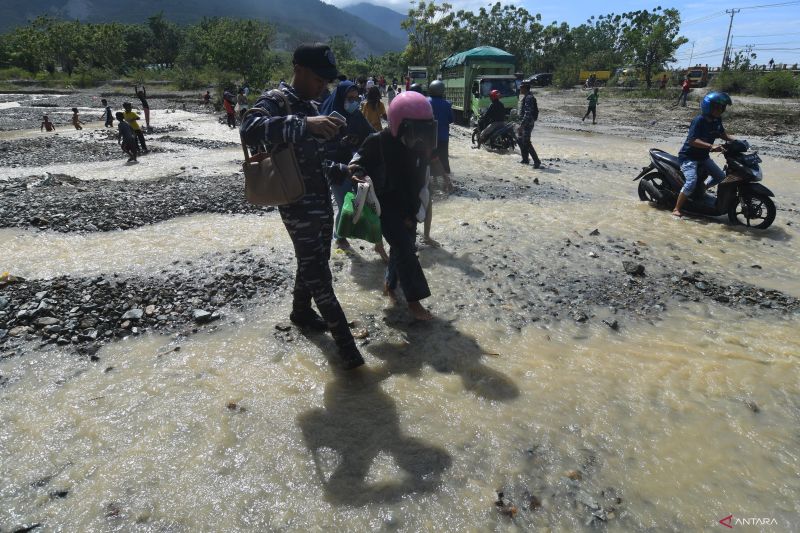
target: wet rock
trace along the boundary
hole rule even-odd
[[[573,480],[577,481],[582,480],[582,475],[580,471],[576,470],[569,470],[564,472],[564,476],[572,480]]]
[[[291,330],[292,328],[291,324],[289,323],[282,322],[275,325],[275,329],[279,331],[280,332],[287,332]]]
[[[31,331],[31,328],[28,326],[17,326],[8,331],[8,335],[11,337],[20,337],[25,335]]]
[[[624,271],[628,274],[632,276],[644,276],[645,272],[645,268],[642,264],[631,261],[623,261],[623,265]]]
[[[603,323],[613,330],[617,331],[619,328],[619,324],[617,320],[610,321],[606,320],[603,320]]]
[[[40,328],[43,327],[56,325],[60,323],[59,319],[52,317],[44,317],[36,320],[35,325]]]
[[[205,324],[220,318],[219,313],[215,312],[211,312],[201,309],[195,309],[192,314],[194,321],[199,324]]]
[[[694,284],[697,289],[703,291],[708,290],[709,286],[705,282],[699,281]]]
[[[505,496],[503,492],[497,492],[497,498],[498,498],[495,502],[495,506],[497,510],[501,515],[506,516],[513,519],[518,513],[518,509],[510,499]]]
[[[753,412],[758,414],[761,410],[755,401],[749,399],[745,399],[744,402],[747,407]]]
[[[131,309],[127,311],[122,315],[121,319],[125,321],[126,320],[137,321],[142,319],[144,312],[142,309],[134,308],[136,309]]]
[[[600,233],[598,229],[594,229],[593,231],[588,234],[591,236],[598,236]]]
[[[574,311],[572,314],[573,321],[574,320],[579,323],[582,323],[588,320],[589,317],[583,312],[581,311]]]
[[[0,296],[0,311],[1,311],[5,309],[9,306],[9,300],[6,298],[2,296]]]
[[[58,491],[53,491],[49,493],[50,500],[51,499],[60,499],[65,498],[68,496],[69,492],[68,490],[56,490]]]

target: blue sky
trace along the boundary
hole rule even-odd
[[[691,55],[692,62],[717,66],[721,61],[730,17],[724,11],[733,7],[744,9],[735,15],[732,32],[734,50],[751,44],[758,56],[757,63],[767,63],[771,57],[777,62],[792,64],[800,62],[800,1],[792,2],[785,0],[699,0],[666,2],[661,3],[657,0],[650,2],[623,0],[607,4],[600,2],[584,0],[571,0],[564,2],[549,0],[538,2],[525,0],[517,2],[504,2],[522,6],[534,13],[541,13],[543,22],[565,21],[571,25],[579,25],[592,15],[641,9],[650,9],[656,6],[678,8],[682,17],[682,34],[691,41],[677,52],[679,66],[687,66]],[[476,9],[483,5],[490,5],[490,1],[468,0],[449,0],[456,9]],[[376,4],[387,6],[404,13],[410,4],[408,0],[371,1]],[[340,6],[358,2],[363,0],[325,0]],[[787,4],[772,7],[750,8],[769,4]]]

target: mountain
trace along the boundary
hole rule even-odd
[[[352,14],[318,0],[228,0],[224,2],[217,0],[124,0],[1,0],[0,5],[0,31],[6,31],[44,14],[67,19],[76,19],[87,22],[109,22],[138,23],[145,22],[149,16],[162,11],[166,19],[182,24],[195,22],[205,17],[222,16],[263,19],[273,23],[278,31],[278,46],[290,48],[300,40],[316,39],[325,41],[329,36],[346,34],[355,42],[355,53],[360,56],[402,50],[406,43],[405,37],[398,37]]]
[[[401,23],[408,17],[391,9],[385,7],[363,2],[362,3],[354,4],[341,8],[345,11],[360,18],[368,23],[377,27],[383,30],[387,33],[404,41],[407,41],[407,32],[401,28]]]

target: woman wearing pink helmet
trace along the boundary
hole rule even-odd
[[[394,98],[388,110],[389,127],[367,138],[351,161],[350,168],[356,179],[366,174],[372,178],[381,207],[381,222],[383,234],[390,246],[390,258],[386,273],[384,289],[386,294],[393,298],[399,280],[412,315],[419,320],[429,320],[433,316],[419,303],[431,294],[416,253],[416,225],[425,218],[421,208],[420,192],[425,188],[431,152],[436,148],[437,126],[430,103],[422,94],[412,91],[407,91]]]

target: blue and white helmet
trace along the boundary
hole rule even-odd
[[[711,109],[713,104],[717,104],[724,107],[732,105],[732,100],[728,94],[724,92],[713,91],[707,94],[702,100],[700,104],[701,112],[705,117],[711,114]]]

